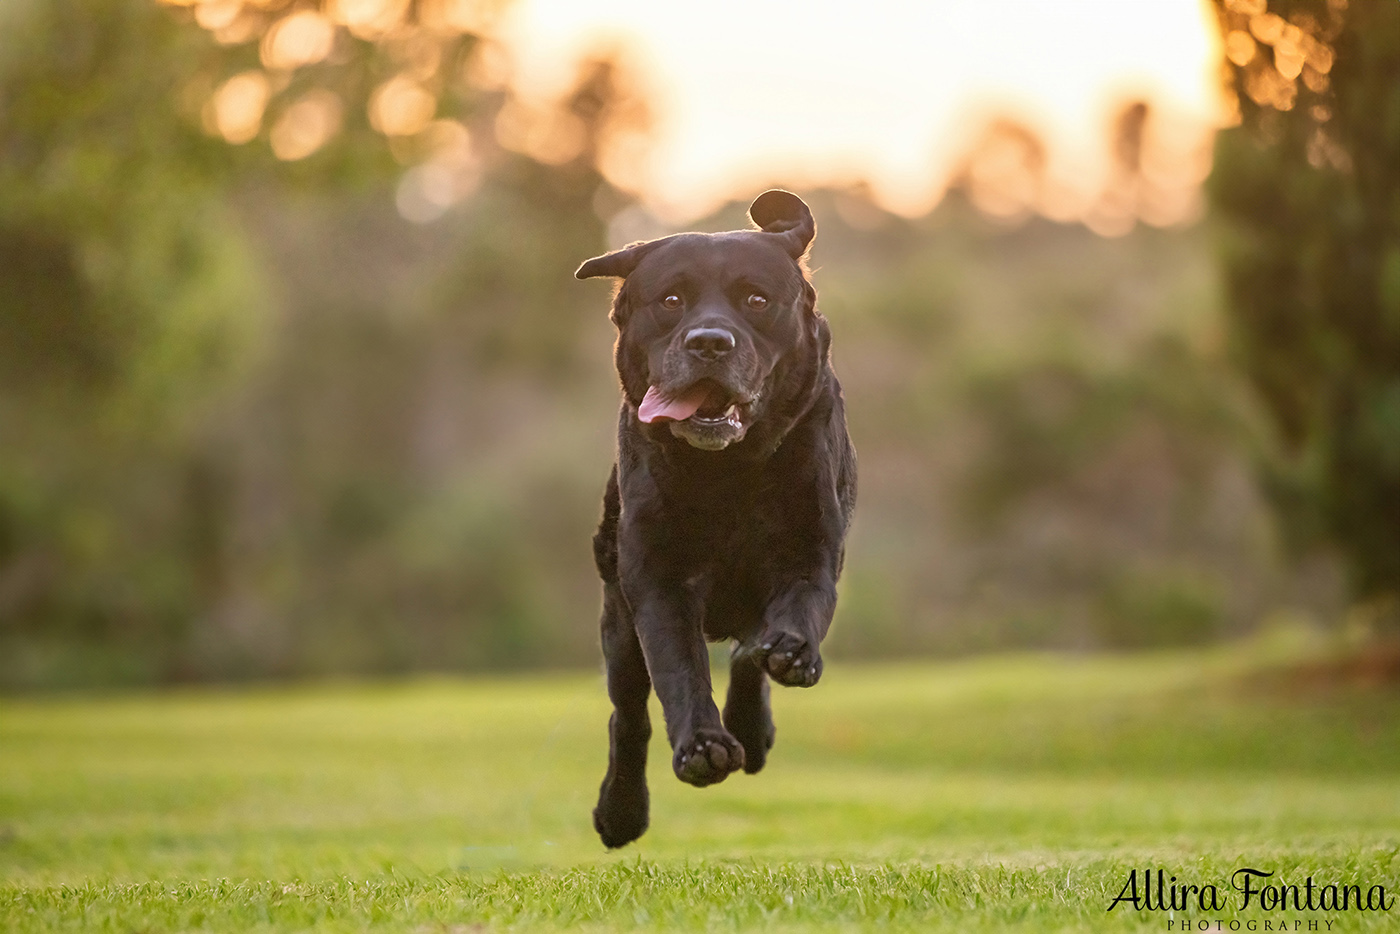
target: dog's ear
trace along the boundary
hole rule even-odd
[[[576,278],[585,279],[594,277],[609,276],[625,278],[631,273],[648,253],[671,238],[662,238],[657,240],[636,242],[624,248],[585,261],[575,273]]]
[[[749,215],[754,224],[762,230],[782,238],[784,249],[792,258],[797,259],[803,256],[815,235],[816,229],[813,217],[807,205],[796,195],[783,189],[773,189],[760,194],[750,206]]]

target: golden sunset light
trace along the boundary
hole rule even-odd
[[[938,2],[790,3],[717,0],[703,10],[639,0],[522,0],[508,9],[498,31],[515,62],[515,88],[526,98],[549,99],[567,90],[579,56],[617,49],[630,61],[657,116],[654,145],[641,176],[612,179],[643,194],[648,206],[668,217],[696,216],[736,193],[773,183],[797,186],[868,184],[878,204],[902,214],[919,215],[936,203],[969,148],[999,118],[1011,118],[1041,136],[1047,147],[1042,211],[1067,218],[1089,213],[1111,167],[1110,131],[1115,112],[1130,101],[1146,101],[1153,112],[1144,159],[1173,196],[1151,219],[1169,223],[1196,214],[1195,188],[1208,170],[1209,136],[1222,117],[1215,14],[1200,0],[1135,3],[1118,0]]]

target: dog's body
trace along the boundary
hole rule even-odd
[[[624,396],[619,417],[617,462],[608,483],[594,554],[604,583],[602,638],[611,702],[609,766],[593,819],[604,844],[619,847],[643,834],[649,821],[645,764],[650,728],[646,699],[653,684],[661,701],[677,777],[699,787],[723,780],[733,770],[761,770],[774,737],[766,680],[800,686],[815,685],[823,669],[818,647],[830,626],[855,492],[855,455],[846,430],[842,391],[829,362],[829,331],[801,262],[816,229],[805,203],[786,191],[769,191],[749,209],[760,230],[680,235],[640,244],[586,262],[576,275],[622,277],[611,316],[620,331],[615,356]],[[722,719],[713,700],[705,640],[735,639],[729,691]]]

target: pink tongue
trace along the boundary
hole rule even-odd
[[[705,401],[709,394],[709,389],[701,383],[688,389],[680,398],[669,398],[663,395],[656,385],[650,386],[637,411],[642,422],[650,423],[657,420],[684,420],[694,414]]]

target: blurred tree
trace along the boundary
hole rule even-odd
[[[1107,368],[1087,354],[1049,348],[1040,358],[1015,361],[975,375],[969,382],[967,403],[984,437],[961,490],[960,513],[970,532],[1000,542],[1016,539],[1016,525],[1039,524],[1042,543],[1018,570],[1035,593],[1037,612],[1045,616],[1081,601],[1083,637],[1101,647],[1127,648],[1208,642],[1255,621],[1228,610],[1227,594],[1249,590],[1245,580],[1226,581],[1239,562],[1239,547],[1219,526],[1219,489],[1245,431],[1226,367],[1195,353],[1176,336],[1158,335],[1135,348],[1126,366]],[[1041,637],[1064,642],[1063,622]]]
[[[1371,605],[1390,626],[1400,626],[1396,603],[1400,588],[1400,3],[1358,0],[1216,0],[1241,125],[1220,134],[1209,192],[1216,215],[1224,224],[1229,316],[1236,351],[1275,424],[1284,454],[1268,466],[1268,480],[1299,544],[1327,540],[1346,554],[1355,598]]]
[[[624,159],[646,115],[608,60],[585,65],[573,92],[552,106],[524,106],[505,91],[501,67],[475,33],[501,5],[491,0],[301,4],[212,0],[186,5],[120,0],[61,0],[3,5],[0,19],[0,409],[0,685],[75,684],[396,667],[459,667],[546,660],[540,642],[577,654],[593,637],[542,638],[538,628],[571,622],[551,608],[560,579],[593,592],[585,548],[577,551],[581,574],[558,574],[562,515],[586,538],[602,468],[589,472],[585,496],[555,480],[550,464],[478,485],[468,463],[498,445],[506,406],[526,425],[547,423],[548,393],[565,391],[584,335],[607,331],[602,308],[580,300],[572,268],[605,246],[603,218],[629,199],[601,179],[599,164]]]
[[[160,645],[190,612],[201,558],[164,544],[190,526],[185,507],[171,509],[194,465],[201,414],[245,365],[260,335],[263,300],[255,263],[214,178],[228,170],[233,153],[178,115],[171,93],[197,66],[207,41],[181,28],[164,11],[147,4],[64,1],[6,5],[0,51],[0,343],[0,635],[6,642],[7,667],[41,663],[16,647],[33,641]],[[92,658],[99,667],[143,666],[134,656]],[[97,675],[74,664],[68,676],[83,681]],[[195,496],[188,509],[213,507],[209,496]]]

